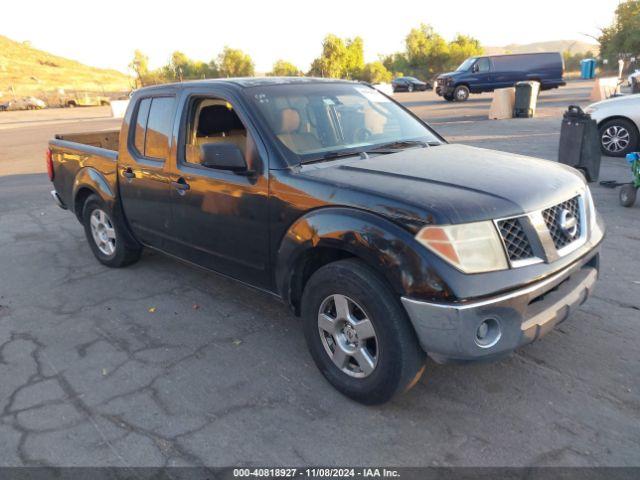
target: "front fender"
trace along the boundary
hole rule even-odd
[[[299,218],[288,230],[282,240],[277,253],[275,273],[276,286],[283,299],[291,305],[293,297],[294,278],[300,267],[300,261],[316,249],[330,249],[345,252],[360,259],[383,276],[397,295],[415,298],[441,299],[448,296],[445,286],[431,267],[426,249],[416,242],[412,234],[391,221],[369,212],[349,208],[329,207],[312,211]]]
[[[98,195],[105,204],[112,210],[115,203],[115,194],[114,189],[109,183],[106,177],[93,167],[84,167],[79,171],[74,180],[72,193],[74,214],[79,215],[76,211],[76,202],[79,192],[87,189]]]

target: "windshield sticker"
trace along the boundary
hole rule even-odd
[[[355,89],[367,99],[371,102],[377,103],[390,102],[390,101],[387,97],[383,95],[378,91],[372,88],[360,87],[355,87]]]

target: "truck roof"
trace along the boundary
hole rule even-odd
[[[550,54],[561,55],[559,51],[546,51],[544,52],[537,52],[515,53],[492,54],[486,55],[478,55],[470,58],[481,58],[502,57],[518,56],[537,55],[546,55]]]
[[[193,80],[143,87],[137,90],[150,90],[161,89],[169,87],[182,87],[191,85],[200,86],[209,84],[214,85],[219,85],[224,84],[242,88],[271,85],[294,84],[329,83],[358,83],[353,81],[340,79],[313,77],[239,77]]]

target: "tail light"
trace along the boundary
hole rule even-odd
[[[49,176],[50,181],[54,181],[54,171],[53,164],[52,153],[51,149],[47,149],[46,154],[46,159],[48,178]]]

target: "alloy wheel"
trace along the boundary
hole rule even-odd
[[[378,359],[378,342],[375,330],[371,321],[361,306],[351,298],[338,294],[328,296],[321,304],[318,313],[318,330],[325,351],[335,365],[344,373],[352,377],[361,378],[367,377],[372,374],[376,367]]]
[[[617,153],[623,151],[629,146],[630,138],[630,132],[625,128],[618,125],[612,125],[603,132],[601,136],[601,141],[604,148],[606,150],[613,153]]]
[[[116,248],[116,231],[110,218],[102,209],[95,209],[91,214],[90,220],[91,232],[95,243],[102,254],[109,256],[114,255]]]

